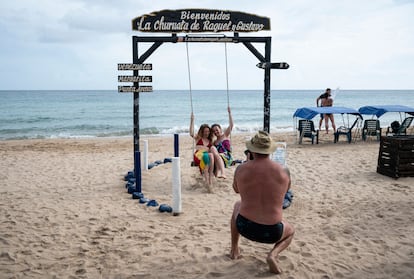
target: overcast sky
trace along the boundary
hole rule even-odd
[[[271,89],[323,89],[327,87],[346,89],[414,89],[414,0],[346,0],[341,1],[323,0],[254,0],[214,1],[140,0],[18,0],[14,1],[0,1],[0,90],[39,89],[107,89],[116,90],[118,85],[117,75],[126,73],[117,71],[117,63],[132,63],[131,37],[135,35],[150,36],[155,34],[132,31],[131,20],[137,16],[165,9],[203,8],[239,11],[269,17],[271,21],[271,30],[253,33],[240,33],[240,36],[272,36],[272,62],[287,62],[291,67],[287,70],[272,70]],[[189,44],[192,89],[226,89],[225,46],[220,43]],[[163,44],[145,63],[153,63],[153,70],[145,74],[153,76],[152,87],[156,90],[189,88],[185,43],[173,44]],[[263,89],[263,71],[255,66],[258,61],[242,44],[227,44],[228,83],[230,89]],[[262,50],[262,45],[257,45],[258,50]]]

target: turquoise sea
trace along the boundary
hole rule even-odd
[[[80,91],[43,91],[39,90],[31,91],[23,91],[0,91],[0,140],[15,139],[106,137],[133,136],[133,95],[129,93],[120,93],[112,90]],[[235,123],[234,133],[239,133],[255,131],[263,128],[263,90],[233,90],[228,92],[224,90],[202,90],[192,91],[191,95],[188,90],[163,90],[150,93],[140,93],[139,104],[139,113],[140,135],[148,134],[167,135],[178,133],[187,133],[190,120],[191,107],[193,107],[196,126],[205,123],[218,123],[226,127],[228,122],[227,109],[228,99]],[[325,90],[272,90],[271,95],[271,111],[270,128],[271,132],[288,131],[293,131],[294,127],[293,114],[297,108],[316,105],[315,100]],[[334,105],[349,107],[357,109],[362,106],[369,105],[399,104],[414,107],[414,90],[337,90]],[[386,127],[394,120],[400,120],[400,115],[396,113],[388,113],[380,118],[382,128]],[[347,121],[337,114],[335,118],[338,126]]]

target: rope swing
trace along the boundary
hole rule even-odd
[[[191,75],[190,60],[188,42],[186,39],[186,50],[187,66],[188,76],[189,92],[190,98],[191,112],[192,117],[194,113],[192,86]],[[226,86],[227,106],[227,110],[230,106],[229,89],[228,67],[227,43],[227,42],[224,43],[225,55],[225,62],[226,82]],[[193,155],[195,151],[195,141],[193,140],[192,148],[193,150]],[[192,126],[190,129],[194,130],[194,124],[192,121]]]
[[[192,87],[191,74],[190,61],[189,52],[188,41],[186,41],[186,49],[187,67],[188,75],[189,93],[190,97],[191,113],[193,116],[194,110],[193,100]],[[229,92],[229,88],[228,67],[228,63],[227,46],[227,42],[224,43],[225,51],[225,62],[226,82],[226,88],[227,104],[227,108],[229,108],[230,104]],[[195,150],[195,144],[193,140],[193,154]]]
[[[227,42],[224,43],[225,47],[225,61],[226,77],[226,86],[227,102],[227,107],[229,107],[229,86],[228,71],[228,67],[227,50]]]
[[[192,92],[191,77],[190,62],[189,58],[188,41],[186,41],[186,47],[187,61],[188,79],[189,85],[190,99],[191,109],[191,113],[193,113],[193,101]]]
[[[190,63],[188,45],[188,41],[186,41],[186,46],[187,64],[188,78],[189,88],[190,98],[191,112],[191,116],[193,116],[193,102],[192,91],[191,76]],[[195,142],[196,141],[192,140],[192,154],[194,154],[195,150]],[[194,132],[194,123],[191,124],[193,125],[192,128]],[[192,162],[192,167],[194,164],[194,162]]]
[[[230,106],[229,95],[229,86],[228,69],[228,64],[227,47],[227,42],[224,43],[225,47],[225,61],[226,77],[226,87],[227,103],[227,110]],[[231,133],[230,135],[230,140],[231,138]]]

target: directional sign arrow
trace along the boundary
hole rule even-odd
[[[152,76],[118,76],[118,82],[152,82]]]
[[[152,70],[152,64],[136,64],[120,63],[122,64],[118,64],[118,70]]]
[[[289,68],[289,64],[285,62],[269,63],[271,62],[262,62],[255,65],[259,68],[264,69],[269,69],[267,68],[274,69],[287,69]]]
[[[131,86],[118,86],[118,92],[123,93],[129,93],[146,92],[152,92],[152,86],[141,86],[137,87]]]

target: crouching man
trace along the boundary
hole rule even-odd
[[[240,235],[257,242],[274,244],[266,259],[271,273],[282,273],[277,263],[277,259],[280,252],[287,248],[293,239],[294,232],[294,228],[282,218],[283,204],[285,194],[288,190],[289,178],[287,173],[280,164],[272,161],[269,155],[275,151],[276,145],[267,132],[259,131],[252,139],[246,142],[246,147],[251,152],[254,159],[240,165],[235,171],[233,185],[235,192],[240,194],[241,200],[235,203],[233,214],[231,220],[231,245],[230,258],[235,259],[240,258],[239,241]]]

